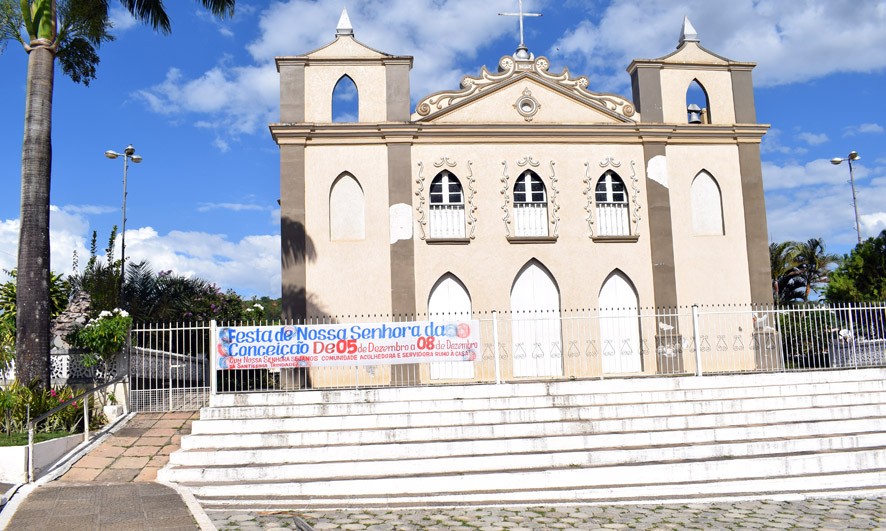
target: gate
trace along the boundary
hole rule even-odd
[[[155,412],[197,410],[209,403],[209,325],[201,323],[191,324],[174,324],[164,323],[147,325],[135,324],[130,335],[129,361],[130,411]]]

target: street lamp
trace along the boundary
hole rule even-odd
[[[112,150],[105,151],[105,156],[110,159],[115,159],[122,156],[124,159],[123,182],[122,213],[121,244],[121,253],[120,302],[123,303],[123,291],[125,271],[125,239],[126,221],[127,177],[129,161],[132,160],[133,163],[139,163],[143,160],[141,156],[136,154],[134,148],[130,143],[123,151],[123,153],[118,153]]]
[[[854,183],[853,162],[861,159],[859,155],[856,151],[851,151],[845,159],[838,157],[831,159],[831,163],[835,165],[841,164],[844,160],[848,162],[850,177],[850,182],[851,186],[856,227],[858,244],[862,244],[862,240],[860,230],[856,191]]]

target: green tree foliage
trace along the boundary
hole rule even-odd
[[[826,252],[824,243],[821,238],[813,238],[803,242],[787,241],[779,243],[770,243],[770,259],[773,287],[773,297],[776,303],[785,304],[800,302],[808,302],[813,291],[819,293],[823,287],[829,282],[830,274],[835,264],[839,263],[839,256]]]
[[[805,242],[797,243],[796,248],[796,262],[805,287],[802,301],[807,302],[812,291],[820,292],[822,288],[829,282],[829,276],[832,269],[839,261],[839,257],[835,254],[826,253],[824,242],[821,238],[811,238]]]
[[[881,302],[886,301],[886,229],[876,237],[868,239],[855,247],[849,255],[845,256],[840,265],[830,276],[830,282],[826,290],[828,300],[840,302]]]
[[[5,271],[13,279],[0,285],[0,373],[5,373],[9,368],[11,362],[14,358],[15,346],[17,309],[16,284],[17,270]],[[69,282],[60,275],[53,273],[51,277],[50,294],[50,316],[53,320],[64,310],[67,305],[70,292]]]
[[[90,308],[94,316],[103,311],[110,311],[121,306],[120,296],[121,292],[120,283],[120,261],[114,259],[115,243],[118,228],[114,226],[110,235],[103,259],[97,255],[97,232],[93,232],[91,242],[89,259],[82,273],[72,275],[70,279],[71,287],[74,292],[86,292],[90,298]]]
[[[52,107],[56,58],[60,62],[63,72],[75,82],[86,84],[95,77],[99,57],[97,51],[101,44],[110,40],[109,0],[0,0],[0,53],[8,41],[19,42],[28,55],[28,67],[22,156],[21,201],[17,287],[20,313],[30,318],[17,321],[16,344],[17,368],[20,377],[29,382],[35,380],[45,389],[49,383],[49,304],[51,275],[50,270],[49,212],[52,150],[51,143]],[[121,0],[122,5],[136,18],[165,33],[172,30],[162,0]],[[232,16],[236,0],[198,0],[203,6],[219,17]]]
[[[241,298],[233,290],[222,291],[214,284],[200,278],[177,275],[170,270],[155,273],[147,262],[131,263],[127,266],[127,275],[124,291],[125,307],[137,322],[187,322],[217,320],[225,322],[243,320],[246,307]]]

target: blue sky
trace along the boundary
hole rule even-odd
[[[132,144],[145,161],[129,168],[127,208],[127,256],[134,260],[149,259],[155,269],[197,275],[243,294],[279,296],[279,159],[266,125],[278,119],[278,82],[273,57],[306,53],[332,40],[342,7],[347,7],[358,40],[385,52],[416,57],[411,77],[412,103],[431,92],[455,88],[464,74],[476,75],[483,64],[493,69],[502,55],[512,53],[519,39],[517,20],[496,13],[516,10],[517,0],[353,0],[330,1],[292,0],[275,2],[239,1],[233,20],[219,22],[201,12],[194,1],[167,2],[173,21],[173,35],[164,37],[132,22],[123,12],[115,12],[117,40],[101,48],[98,78],[88,87],[76,85],[57,70],[53,118],[52,269],[69,273],[73,252],[87,257],[90,233],[97,229],[101,248],[114,223],[120,225],[123,160],[107,160],[102,153]],[[704,0],[526,0],[525,8],[545,15],[526,20],[526,44],[535,54],[550,57],[554,72],[567,66],[573,74],[589,76],[591,90],[631,95],[626,68],[632,59],[661,57],[675,48],[684,14],[689,16],[706,48],[732,59],[758,63],[754,73],[758,121],[773,126],[762,145],[769,234],[774,241],[823,237],[831,252],[847,253],[856,240],[847,165],[831,166],[829,159],[857,150],[861,156],[855,171],[863,238],[886,230],[886,31],[886,0],[737,0],[728,2]],[[14,268],[18,235],[23,107],[27,56],[17,43],[9,43],[0,57],[2,116],[0,139],[0,268]]]

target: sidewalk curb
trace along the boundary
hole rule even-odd
[[[190,511],[202,531],[218,531],[203,508],[189,490],[177,484],[163,481],[156,481],[154,482],[163,485],[172,489],[178,493]]]
[[[12,493],[0,513],[0,529],[6,529],[11,521],[21,503],[25,500],[30,493],[38,487],[57,479],[65,473],[81,458],[125,425],[135,415],[135,411],[130,413],[115,420],[115,422],[103,428],[96,437],[84,445],[79,446],[61,458],[42,476],[33,482],[19,485],[10,489]]]

